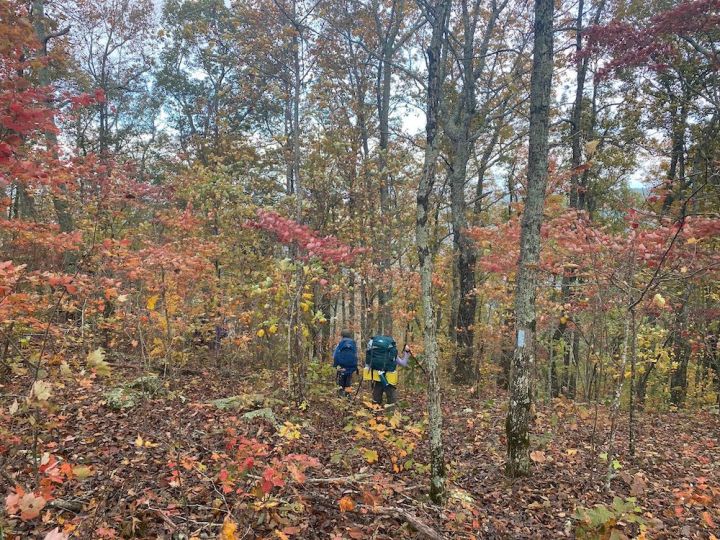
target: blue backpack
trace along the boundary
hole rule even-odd
[[[339,343],[334,354],[334,360],[336,364],[344,368],[357,368],[357,349],[355,341],[349,338],[343,338]]]

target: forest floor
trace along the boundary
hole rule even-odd
[[[427,501],[428,479],[424,396],[401,383],[398,413],[372,411],[365,387],[354,401],[335,397],[331,375],[316,378],[304,407],[288,407],[281,388],[285,371],[224,374],[212,369],[168,376],[161,391],[128,410],[112,410],[106,403],[107,382],[82,377],[53,390],[52,403],[39,417],[38,456],[45,454],[36,477],[29,447],[18,442],[33,440],[33,424],[20,414],[7,414],[13,395],[26,395],[28,381],[19,379],[0,387],[0,428],[13,435],[0,445],[3,497],[17,484],[27,489],[46,476],[54,485],[53,498],[35,519],[24,521],[7,511],[0,519],[0,537],[41,538],[56,526],[74,538],[275,538],[397,539],[402,538],[559,538],[580,536],[583,523],[575,517],[578,509],[590,509],[585,527],[593,520],[596,538],[623,537],[712,539],[720,533],[720,416],[712,411],[645,413],[639,415],[635,458],[628,455],[627,417],[620,420],[616,441],[618,454],[610,492],[603,489],[608,468],[605,441],[610,426],[607,410],[560,400],[538,408],[532,436],[533,476],[512,483],[503,476],[505,396],[501,393],[474,398],[466,391],[455,390],[444,393],[445,447],[451,498],[443,509]],[[128,381],[139,373],[115,368],[113,386],[124,372]],[[211,402],[231,396],[242,396],[226,402]]]

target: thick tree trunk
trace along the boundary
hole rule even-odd
[[[426,6],[426,16],[432,27],[432,38],[427,50],[428,72],[426,122],[426,144],[422,174],[417,193],[416,230],[416,239],[421,278],[421,294],[423,317],[423,331],[425,354],[425,362],[428,380],[428,422],[430,445],[430,464],[431,468],[430,497],[435,503],[442,503],[446,497],[444,454],[442,440],[442,416],[438,367],[437,327],[434,313],[432,276],[433,270],[433,254],[430,248],[429,229],[430,201],[435,180],[439,141],[438,132],[438,120],[445,70],[445,63],[447,32],[451,4],[451,0],[440,0],[437,2]]]
[[[553,0],[535,0],[535,9],[533,67],[531,76],[529,146],[527,189],[521,227],[520,252],[515,303],[516,321],[516,346],[511,365],[509,409],[506,422],[507,448],[506,472],[511,478],[526,475],[530,473],[529,441],[529,431],[533,367],[535,358],[535,328],[536,324],[535,301],[537,282],[537,269],[540,253],[540,235],[548,171],[549,136],[549,118],[553,64]]]

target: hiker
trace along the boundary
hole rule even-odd
[[[338,396],[345,396],[350,397],[351,393],[352,381],[353,374],[357,371],[358,356],[357,355],[357,347],[351,331],[344,329],[341,333],[341,339],[335,349],[333,356],[333,365],[337,370],[337,374]]]
[[[383,394],[387,395],[387,406],[394,405],[397,400],[397,393],[396,389],[398,380],[397,365],[407,367],[410,354],[409,346],[405,345],[402,356],[398,355],[396,344],[391,336],[374,336],[369,341],[366,348],[366,359],[363,374],[363,380],[369,380],[373,391],[373,402],[378,405],[382,405]]]

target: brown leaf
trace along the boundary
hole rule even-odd
[[[647,483],[640,473],[636,473],[633,478],[630,489],[630,496],[635,497],[640,496],[644,493],[647,488]]]

